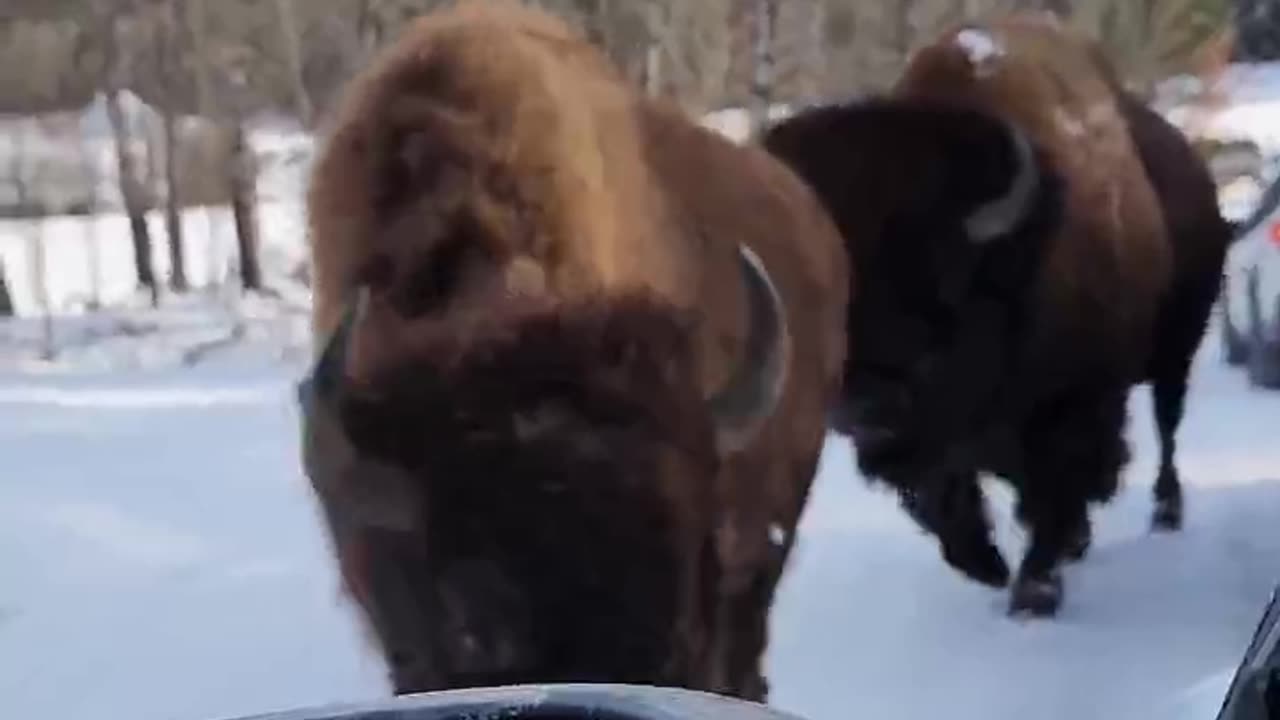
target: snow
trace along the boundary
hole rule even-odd
[[[1205,90],[1201,79],[1185,76],[1175,77],[1161,84],[1157,91],[1157,104],[1172,123],[1185,129],[1194,128],[1197,134],[1222,140],[1249,139],[1257,142],[1267,156],[1280,154],[1280,62],[1229,64],[1211,88],[1222,98],[1223,106],[1214,108],[1208,117],[1189,100]]]
[[[959,31],[955,36],[954,41],[966,54],[970,63],[981,76],[990,72],[994,62],[1004,56],[1005,52],[1002,44],[987,31],[971,28],[966,28]]]
[[[90,365],[54,373],[0,370],[0,451],[7,465],[0,485],[0,717],[92,717],[104,720],[199,720],[388,696],[380,661],[367,644],[351,607],[341,598],[316,504],[300,471],[292,387],[307,355],[267,352],[282,338],[271,334],[194,364]],[[855,477],[848,443],[829,441],[772,619],[768,667],[775,705],[814,720],[860,716],[985,718],[1170,717],[1182,706],[1211,706],[1222,694],[1280,572],[1280,449],[1272,437],[1280,419],[1280,395],[1250,392],[1242,375],[1222,364],[1211,336],[1197,366],[1181,450],[1189,512],[1184,533],[1159,537],[1146,531],[1156,454],[1146,391],[1136,391],[1131,413],[1136,454],[1123,495],[1096,513],[1096,545],[1088,561],[1068,571],[1068,598],[1061,617],[1051,622],[1014,622],[1003,615],[1005,596],[964,581],[941,562],[933,542],[921,536],[891,498]],[[1009,492],[991,484],[1001,545],[1012,559],[1024,538],[1010,519]],[[187,320],[202,317],[193,302]]]
[[[77,312],[96,295],[100,304],[115,305],[136,295],[132,244],[128,228],[128,217],[117,211],[91,216],[54,216],[39,222],[0,219],[0,258],[17,313],[22,317],[43,313],[44,305],[36,278],[37,253],[43,251],[49,307],[56,313]],[[231,277],[237,256],[233,222],[229,208],[192,208],[181,213],[188,280],[197,288],[218,284]],[[301,202],[263,200],[259,206],[260,258],[267,276],[286,277],[305,261],[305,234]],[[156,274],[166,282],[170,275],[169,250],[162,213],[154,211],[147,214],[153,245],[151,254]]]
[[[705,127],[715,131],[736,142],[742,143],[747,141],[751,134],[751,113],[749,109],[734,107],[728,107],[708,113],[702,117],[701,124]],[[786,118],[797,109],[787,104],[774,104],[768,108],[768,121],[775,122]]]
[[[1127,471],[1127,488],[1115,502],[1094,512],[1096,540],[1088,560],[1066,572],[1067,598],[1061,616],[1052,622],[1019,623],[1002,616],[1006,595],[970,584],[945,568],[933,542],[922,539],[891,500],[849,476],[850,452],[842,443],[829,443],[774,618],[770,665],[775,703],[811,718],[847,717],[851,708],[864,717],[1055,718],[1173,717],[1183,703],[1197,703],[1215,692],[1220,701],[1235,666],[1280,575],[1280,536],[1273,531],[1280,508],[1280,449],[1274,444],[1274,429],[1280,420],[1280,395],[1249,392],[1242,375],[1221,363],[1216,337],[1208,337],[1198,362],[1180,446],[1180,466],[1187,485],[1188,523],[1180,535],[1149,534],[1150,492],[1158,456],[1146,391],[1135,391],[1129,414],[1136,459]],[[1003,486],[991,483],[1001,547],[1015,561],[1024,538],[1011,519],[1010,495]]]

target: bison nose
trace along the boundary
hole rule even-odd
[[[437,639],[449,661],[449,668],[455,675],[481,677],[505,677],[518,676],[533,667],[536,661],[532,640],[532,627],[525,598],[511,578],[492,563],[468,561],[456,564],[443,574],[440,586],[443,617],[442,636]]]

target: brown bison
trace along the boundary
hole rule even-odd
[[[397,693],[529,682],[620,682],[687,687],[763,700],[767,616],[816,467],[844,361],[848,274],[841,237],[811,189],[763,149],[739,147],[691,122],[675,106],[637,95],[597,50],[552,17],[510,2],[468,2],[420,18],[349,87],[314,169],[308,204],[315,282],[314,329],[321,351],[311,378],[301,384],[305,463],[332,532],[343,578],[384,652]]]
[[[848,314],[851,354],[833,425],[853,438],[862,472],[894,486],[919,524],[938,536],[945,560],[979,582],[1003,587],[1011,571],[992,542],[978,478],[985,471],[1008,479],[1019,492],[1018,515],[1032,535],[1011,594],[1010,611],[1054,615],[1062,600],[1061,562],[1082,557],[1091,541],[1087,504],[1111,499],[1129,455],[1124,435],[1129,388],[1150,380],[1163,450],[1153,524],[1175,530],[1182,518],[1181,492],[1173,458],[1191,360],[1201,340],[1219,283],[1230,230],[1218,212],[1212,179],[1183,136],[1123,89],[1093,43],[1040,16],[1015,15],[993,23],[956,28],[912,56],[901,80],[886,97],[805,111],[769,129],[764,145],[800,173],[820,195],[846,238],[850,262],[860,273],[858,300]]]

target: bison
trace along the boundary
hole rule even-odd
[[[313,170],[307,203],[314,278],[315,367],[300,385],[304,461],[333,540],[343,581],[384,655],[396,693],[512,683],[619,682],[688,687],[763,701],[767,616],[824,443],[828,406],[842,375],[850,281],[840,234],[810,187],[762,148],[738,146],[690,121],[674,104],[638,95],[598,50],[553,17],[513,2],[471,1],[418,18],[346,88]]]
[[[992,542],[978,476],[984,471],[1006,478],[1018,493],[1017,515],[1032,535],[1009,596],[1011,614],[1056,615],[1062,601],[1061,563],[1084,556],[1091,540],[1088,505],[1112,499],[1130,454],[1124,435],[1130,386],[1151,381],[1162,450],[1153,523],[1157,529],[1177,529],[1182,519],[1181,491],[1174,461],[1175,435],[1182,418],[1190,363],[1200,343],[1221,278],[1229,228],[1219,213],[1211,177],[1184,137],[1122,87],[1097,47],[1087,39],[1041,16],[1017,14],[988,23],[959,26],[915,53],[894,89],[882,96],[808,109],[769,128],[761,142],[814,187],[845,237],[849,259],[860,275],[858,301],[848,312],[850,353],[832,425],[853,438],[862,472],[895,488],[918,524],[938,537],[944,560],[974,580],[1001,588],[1009,584],[1011,570]]]

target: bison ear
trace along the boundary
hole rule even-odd
[[[1003,146],[994,153],[984,152],[982,157],[975,159],[984,175],[998,174],[1004,181],[995,183],[1000,189],[997,195],[978,205],[963,219],[966,236],[975,244],[983,245],[1017,230],[1032,212],[1041,184],[1041,169],[1030,140],[1022,129],[1010,123],[1004,123],[1000,136]],[[961,169],[959,175],[970,174]],[[982,144],[984,150],[989,146]]]

